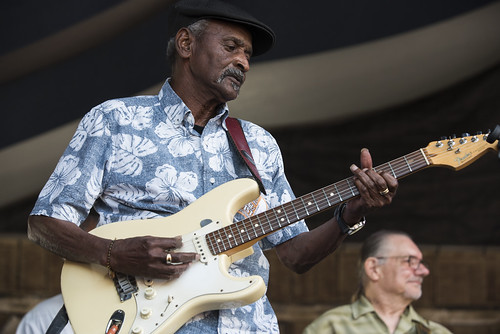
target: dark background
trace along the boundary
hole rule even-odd
[[[282,148],[288,178],[298,196],[350,176],[348,165],[359,162],[359,150],[363,147],[369,148],[377,165],[414,151],[443,136],[487,130],[500,122],[500,70],[498,64],[462,82],[414,101],[353,117],[306,125],[269,128]],[[164,54],[167,40],[165,35],[168,10],[166,6],[138,23],[134,22],[120,34],[62,60],[1,81],[0,102],[4,119],[0,124],[0,149],[5,149],[21,141],[80,118],[93,106],[110,98],[130,95],[163,81],[169,73]],[[464,170],[457,172],[442,168],[430,168],[401,180],[398,194],[392,206],[370,215],[366,228],[348,240],[358,241],[379,228],[405,229],[421,243],[485,245],[500,245],[499,212],[500,161],[496,155],[489,153]],[[493,2],[484,0],[438,1],[324,1],[316,0],[304,2],[278,1],[239,1],[233,1],[248,9],[274,29],[278,37],[276,47],[266,55],[255,58],[254,62],[278,61],[292,57],[354,45],[395,35],[445,20]],[[0,7],[0,57],[58,32],[118,4],[123,1],[29,1],[3,1]],[[38,194],[27,194],[25,198],[0,208],[1,220],[0,231],[25,233],[27,216]],[[309,220],[309,225],[314,229],[329,213]]]

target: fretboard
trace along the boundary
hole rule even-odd
[[[354,183],[354,177],[352,176],[343,180],[307,194],[289,202],[212,232],[206,234],[206,241],[213,255],[223,253],[274,232],[287,226],[331,208],[359,195],[357,188]],[[386,163],[374,168],[378,173],[383,171],[391,173],[397,180],[426,167],[430,164],[425,155],[425,151],[421,149]]]

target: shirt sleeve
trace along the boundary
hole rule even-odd
[[[284,165],[281,152],[275,138],[268,132],[262,128],[254,124],[243,121],[242,124],[254,160],[265,188],[266,192],[265,199],[270,209],[289,202],[296,198],[284,173]],[[296,236],[301,233],[308,231],[307,224],[302,220],[281,229],[261,240],[261,247],[265,250],[270,249]]]
[[[104,114],[96,108],[87,113],[79,124],[76,131],[49,179],[41,191],[33,209],[30,215],[43,215],[72,222],[79,225],[87,216],[96,199],[101,193],[104,174],[112,148],[107,122]]]

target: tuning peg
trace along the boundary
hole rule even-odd
[[[489,133],[488,137],[487,138],[487,142],[491,144],[492,142],[493,144],[496,140],[500,139],[500,125],[497,125],[493,131],[494,132]],[[500,151],[499,153],[499,159],[500,157]],[[499,144],[500,146],[500,141]]]
[[[471,135],[468,133],[462,133],[462,137],[467,137]]]

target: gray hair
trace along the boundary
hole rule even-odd
[[[396,235],[409,237],[407,238],[412,239],[410,235],[402,231],[388,230],[381,230],[369,236],[364,242],[362,246],[358,265],[359,269],[359,283],[358,287],[356,291],[352,297],[352,301],[359,299],[364,293],[364,283],[366,276],[364,269],[364,262],[370,257],[374,257],[381,256],[387,246],[386,240],[390,237]]]
[[[209,21],[206,19],[202,19],[197,21],[186,27],[193,35],[196,39],[200,38],[205,31],[207,27]],[[167,61],[173,66],[175,62],[176,54],[175,39],[175,35],[170,38],[170,39],[167,45],[167,52],[166,50]]]

